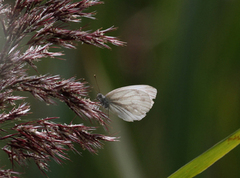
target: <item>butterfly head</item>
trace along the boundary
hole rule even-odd
[[[109,108],[109,101],[108,100],[103,94],[99,93],[97,95],[97,99],[99,100],[101,105],[105,108]]]

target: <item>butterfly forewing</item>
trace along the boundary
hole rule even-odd
[[[109,94],[116,91],[117,92],[123,90],[129,90],[134,89],[143,91],[147,93],[151,99],[155,99],[156,97],[157,91],[154,87],[147,85],[132,85],[130,86],[122,87],[114,90],[108,93]]]

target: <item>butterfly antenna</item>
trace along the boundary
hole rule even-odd
[[[94,76],[97,86],[98,92],[99,93],[100,93],[100,89],[97,81],[97,77],[95,73]]]

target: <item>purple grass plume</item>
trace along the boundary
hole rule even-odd
[[[41,119],[31,119],[31,113],[30,109],[31,103],[27,103],[21,93],[25,92],[29,92],[37,99],[49,104],[56,104],[57,100],[65,103],[79,118],[98,123],[106,129],[110,121],[107,115],[102,112],[99,108],[99,103],[89,99],[88,94],[90,91],[90,87],[86,81],[82,81],[73,77],[68,79],[64,79],[57,75],[46,74],[40,75],[35,63],[46,57],[57,58],[64,55],[62,51],[56,52],[56,49],[64,48],[75,49],[77,44],[81,43],[95,46],[97,47],[110,49],[109,43],[116,46],[124,46],[125,43],[112,36],[107,36],[106,33],[116,30],[115,26],[105,29],[100,28],[92,31],[84,31],[82,27],[75,29],[70,29],[70,23],[80,23],[82,18],[95,19],[96,12],[88,12],[91,6],[103,4],[103,2],[96,0],[84,0],[77,2],[70,0],[17,0],[11,5],[0,0],[0,21],[3,33],[0,55],[0,139],[5,145],[1,148],[8,156],[10,161],[13,165],[12,169],[5,169],[4,165],[0,165],[0,177],[6,178],[19,176],[20,173],[14,171],[15,163],[25,167],[31,159],[45,175],[50,170],[49,163],[51,159],[60,164],[65,160],[70,160],[67,151],[82,152],[76,149],[74,145],[79,145],[83,150],[87,150],[92,153],[97,153],[98,149],[102,148],[104,141],[117,141],[118,138],[93,133],[96,127],[79,124],[64,124],[56,123],[56,117]],[[30,75],[27,69],[28,65],[36,71],[36,75]],[[50,50],[54,48],[54,52]]]

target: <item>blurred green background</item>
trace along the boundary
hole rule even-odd
[[[121,137],[120,142],[106,143],[96,156],[86,151],[82,151],[82,155],[70,153],[71,161],[66,161],[61,166],[52,161],[50,166],[51,172],[47,173],[50,178],[73,178],[77,177],[90,178],[94,177],[115,178],[148,178],[167,177],[181,167],[236,130],[240,127],[240,41],[240,1],[234,0],[212,0],[208,1],[192,0],[181,1],[175,0],[153,0],[149,1],[105,0],[105,4],[92,7],[88,11],[97,10],[97,20],[84,19],[81,24],[77,24],[76,29],[80,25],[93,30],[103,27],[104,29],[113,25],[120,28],[108,35],[117,36],[123,41],[127,42],[127,47],[117,47],[111,46],[113,50],[101,49],[88,45],[79,44],[77,50],[64,50],[66,54],[65,60],[51,59],[45,59],[38,64],[39,73],[43,74],[48,73],[59,74],[64,78],[75,76],[79,78],[85,78],[93,88],[91,98],[95,99],[98,90],[93,75],[96,74],[100,90],[104,94],[118,87],[135,84],[147,84],[155,87],[158,91],[154,106],[141,122],[128,123],[111,115],[110,134],[99,128],[96,132]],[[197,177],[201,178],[224,177],[240,177],[240,148],[238,147]],[[49,116],[61,116],[60,122],[69,123],[76,115],[62,103],[57,106],[46,106],[43,102],[37,101],[30,97],[29,102],[33,103],[32,110],[34,118],[43,118]],[[23,177],[44,177],[33,163],[20,172],[26,172]],[[75,118],[75,122],[80,123],[84,122],[79,118]],[[83,123],[88,126],[93,125],[89,122]]]

